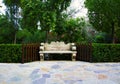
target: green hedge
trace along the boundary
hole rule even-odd
[[[92,44],[92,62],[120,62],[120,44],[103,44],[95,43],[97,44]],[[21,44],[0,44],[0,63],[21,63],[22,59],[22,48]]]
[[[22,48],[21,44],[0,44],[0,62],[2,63],[6,63],[4,62],[9,63],[20,63],[21,62],[22,52]]]
[[[92,61],[95,62],[120,62],[120,44],[103,44],[95,43],[97,44],[92,44]]]

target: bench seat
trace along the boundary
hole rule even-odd
[[[72,52],[74,51],[41,51],[38,53],[45,53],[43,54],[47,53],[51,53],[53,54],[56,53],[54,54],[61,53],[59,54],[65,53],[66,54],[77,53],[76,51]]]

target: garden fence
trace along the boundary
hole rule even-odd
[[[76,59],[82,61],[92,62],[92,43],[88,43],[84,44],[86,43],[82,44],[84,43],[81,43],[77,44],[77,55]]]
[[[22,44],[22,62],[24,63],[25,62],[36,61],[40,60],[39,57],[39,49],[40,43],[33,43],[35,44],[31,43],[33,44]]]

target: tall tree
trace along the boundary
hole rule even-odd
[[[111,40],[112,38],[111,42],[114,43],[115,39],[115,36],[118,36],[116,37],[120,36],[120,34],[117,33],[120,33],[120,24],[119,26],[120,22],[120,0],[86,0],[85,3],[85,5],[88,10],[88,16],[91,24],[99,31],[101,31],[109,33],[111,36]]]
[[[50,30],[53,30],[58,27],[56,26],[59,25],[57,22],[60,17],[62,12],[70,5],[71,0],[29,0],[31,1],[27,0],[22,0],[22,4],[23,18],[23,24],[24,28],[27,28],[32,32],[36,31],[34,30],[37,29],[37,25],[36,25],[39,20],[40,20],[42,30],[45,31],[46,31],[46,38],[48,38],[48,34]]]
[[[3,0],[3,1],[5,4],[7,8],[6,15],[7,15],[9,20],[10,20],[13,25],[13,26],[16,31],[14,33],[14,43],[16,43],[16,33],[18,30],[20,26],[19,23],[19,11],[21,0]]]

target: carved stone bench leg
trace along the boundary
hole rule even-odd
[[[44,61],[44,54],[40,54],[40,61]]]
[[[72,56],[72,61],[76,61],[76,53],[73,53]]]

